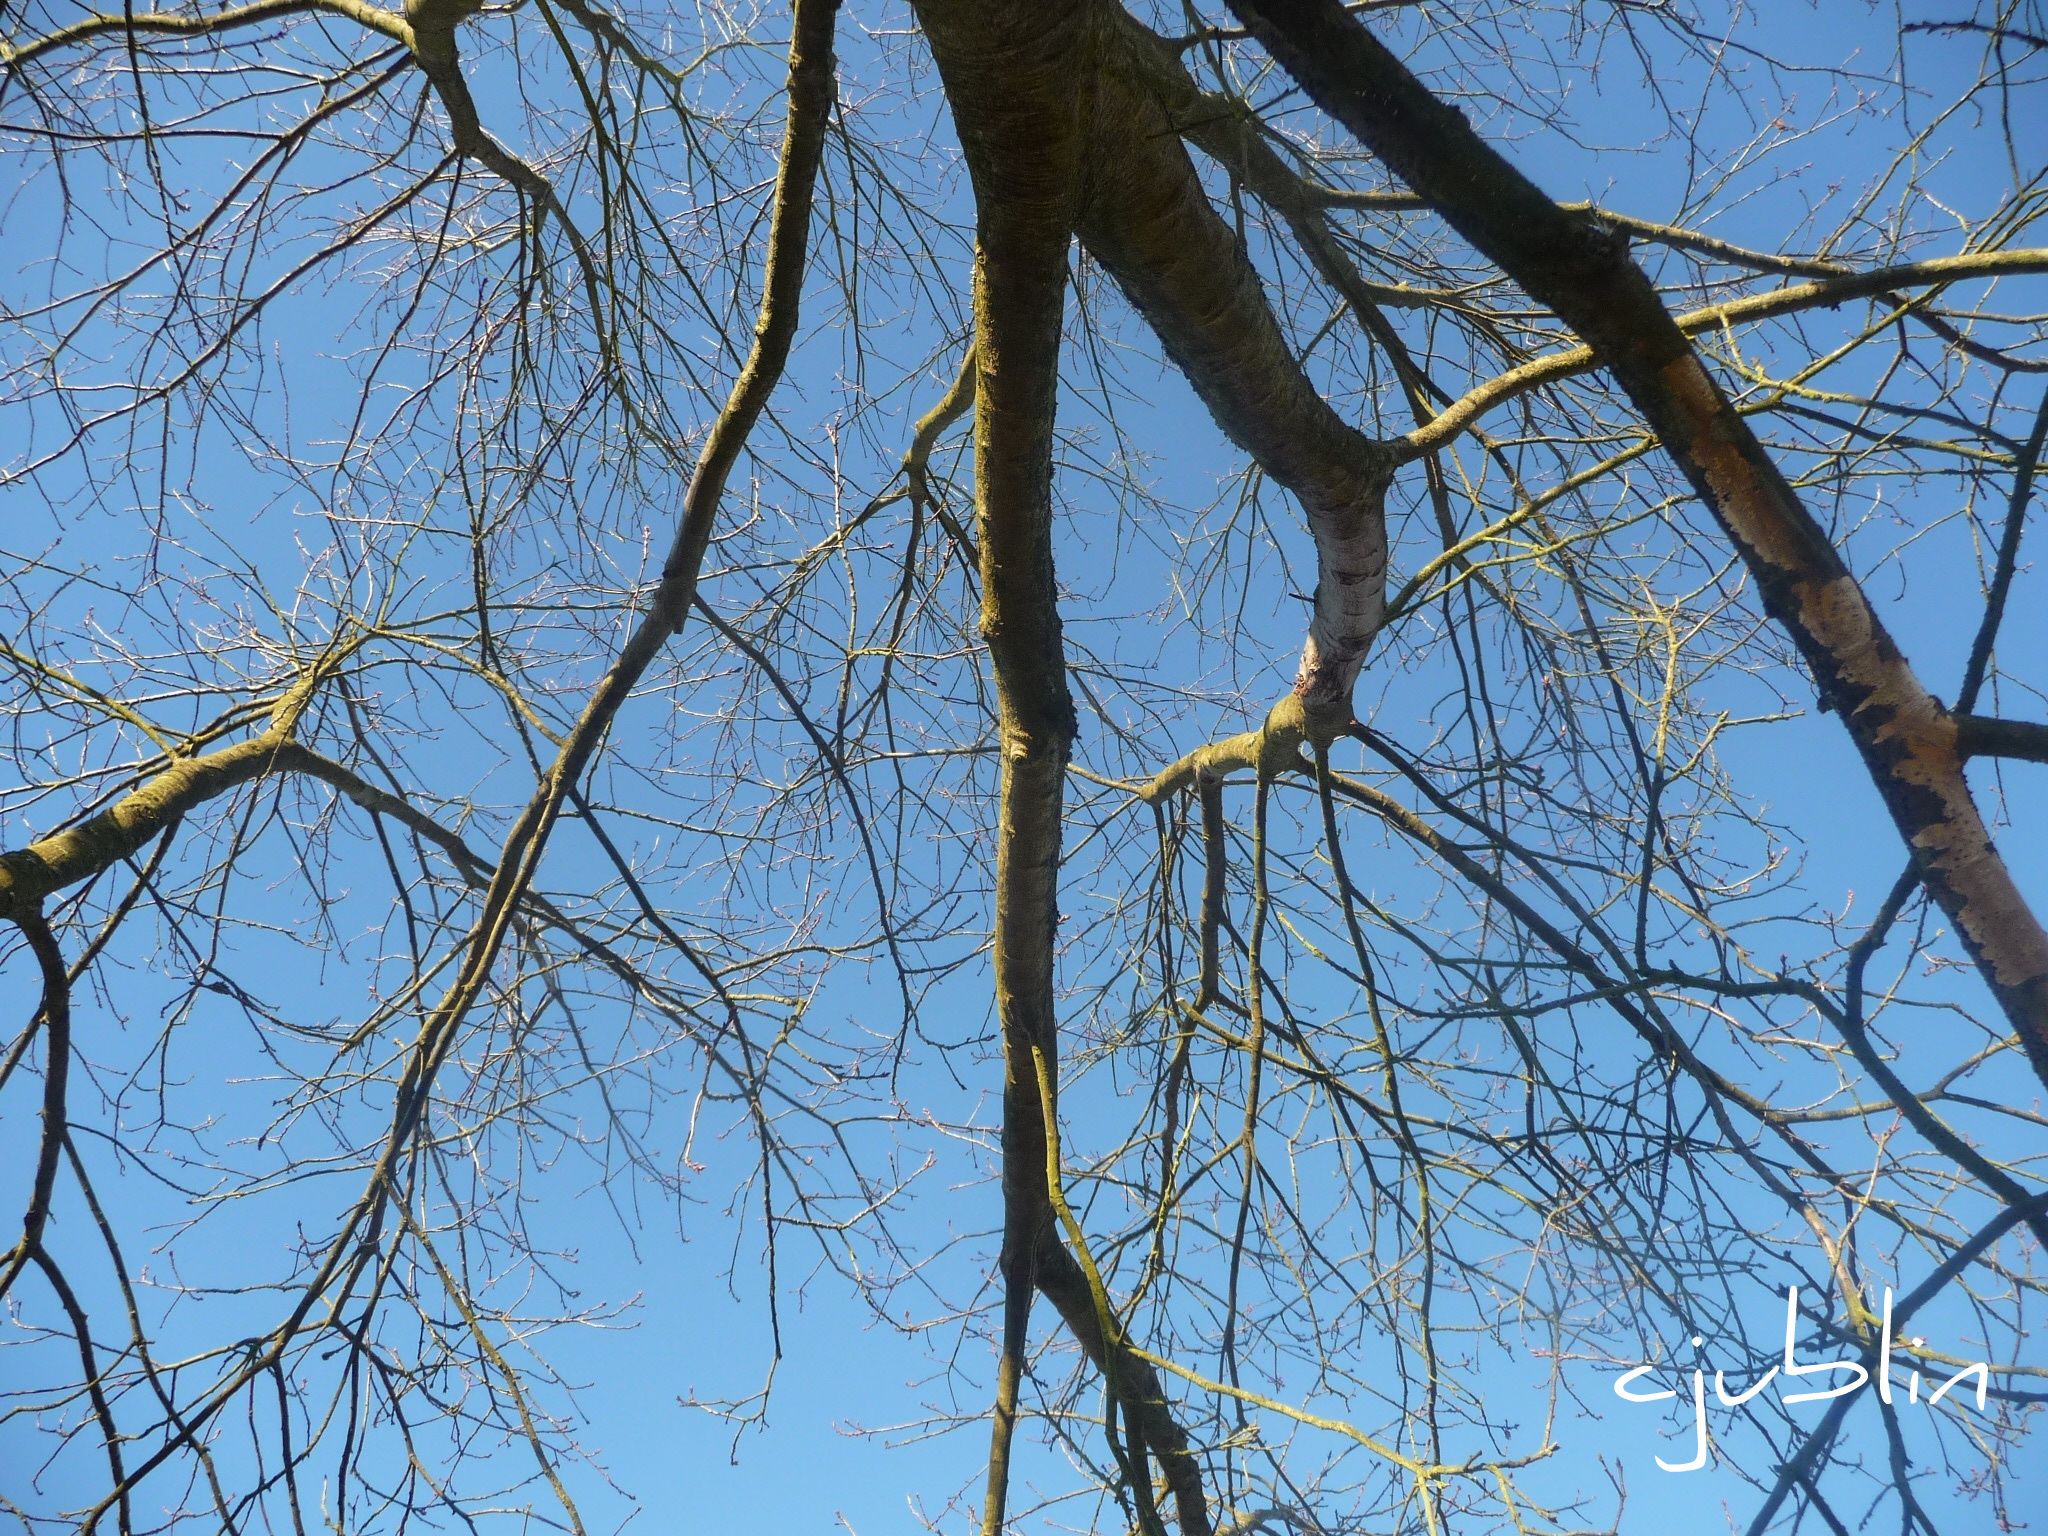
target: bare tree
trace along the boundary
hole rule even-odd
[[[2048,950],[2028,782],[2048,752],[2027,529],[2048,428],[2043,26],[2020,4],[1910,25],[1825,6],[1827,27],[1701,7],[941,0],[664,11],[569,0],[256,0],[89,13],[31,4],[4,21],[0,452],[9,777],[0,787],[0,952],[15,1016],[0,1067],[19,1230],[5,1239],[4,1499],[25,1530],[589,1525],[605,1418],[551,1364],[550,1335],[615,1318],[629,1290],[572,1257],[600,1196],[626,1232],[717,1222],[734,1275],[756,1266],[776,1358],[783,1300],[828,1275],[944,1364],[963,1475],[929,1511],[944,1530],[1554,1531],[1616,1527],[1628,1496],[1593,1425],[1632,1366],[1693,1383],[1756,1530],[1943,1527],[1961,1499],[2019,1518],[2047,1213]],[[1592,140],[1639,149],[1656,201],[1556,202],[1540,184]],[[1788,1350],[1884,1381],[1803,1416],[1761,1385]],[[955,1176],[974,1176],[987,1241],[963,1249],[929,1215]],[[1842,876],[1882,846],[1898,878],[1874,905]],[[1788,823],[1770,809],[1792,762],[1823,789]],[[755,1423],[761,1393],[704,1407]]]

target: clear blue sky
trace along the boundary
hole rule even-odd
[[[741,1434],[686,1400],[744,1400],[768,1378],[771,1351],[759,1232],[731,1196],[751,1164],[742,1129],[710,1117],[677,1202],[605,1174],[594,1158],[537,1156],[517,1188],[539,1240],[562,1253],[585,1306],[627,1309],[599,1327],[554,1330],[543,1347],[588,1420],[577,1436],[617,1486],[582,1477],[574,1486],[590,1529],[611,1530],[634,1513],[644,1529],[914,1532],[959,1489],[977,1501],[985,1426],[932,1436],[933,1422],[983,1407],[991,1369],[983,1346],[929,1323],[936,1298],[974,1298],[999,1218],[985,1134],[997,1116],[994,1072],[956,1077],[971,1053],[914,1058],[891,1087],[899,1134],[926,1167],[896,1219],[909,1244],[932,1255],[927,1290],[906,1285],[896,1326],[884,1325],[822,1256],[834,1239],[785,1231],[776,1294],[783,1353],[758,1427]],[[1834,721],[1818,718],[1730,736],[1724,751],[1737,779],[1805,840],[1801,885],[1815,905],[1869,912],[1899,869],[1901,853]],[[1756,1496],[1726,1459],[1692,1477],[1660,1473],[1651,1458],[1690,1454],[1682,1421],[1615,1401],[1607,1365],[1566,1364],[1571,1389],[1549,1482],[1601,1489],[1613,1472],[1629,1489],[1625,1531],[1706,1531],[1746,1520]],[[1820,126],[1793,149],[1737,172],[1715,233],[1752,246],[1778,246],[1822,187],[1865,182],[1917,124],[1896,114],[1890,135],[1830,128],[1840,85],[1824,76],[1752,74],[1750,83],[1783,99],[1713,100],[1699,139],[1733,144],[1773,124]],[[1517,162],[1553,192],[1655,219],[1679,218],[1685,144],[1639,141],[1648,112],[1634,58],[1619,56],[1550,129],[1512,111],[1492,117]],[[289,594],[307,563],[301,537],[325,538],[303,515],[321,491],[206,441],[191,467],[209,505],[165,508],[229,613],[237,580]],[[1950,694],[1975,612],[1975,558],[1962,525],[1909,490],[1897,516],[1937,530],[1870,579],[1931,687]],[[1111,660],[1157,666],[1162,650],[1130,595],[1164,583],[1166,531],[1110,542],[1101,505],[1077,476],[1060,558],[1075,589],[1073,634]],[[1188,390],[1141,359],[1126,366],[1141,387],[1118,416],[1156,454],[1148,470],[1163,495],[1199,504],[1236,463]],[[337,438],[355,401],[346,372],[297,342],[329,318],[315,295],[283,308],[269,336],[292,359],[295,394],[266,396],[264,427],[309,445]],[[1884,74],[1891,18],[1836,0],[1743,19],[1735,35],[1749,45],[1815,64],[1861,62]],[[779,400],[790,439],[815,453],[855,370],[849,338],[831,322],[831,272],[813,276],[810,327]],[[270,936],[250,931],[232,942],[268,982],[264,1005],[296,1019],[351,1018],[376,965],[343,959],[316,973]],[[260,1110],[269,1091],[227,1009],[199,1008],[166,1071],[218,1091],[223,1126]],[[1284,571],[1267,559],[1242,607],[1273,660],[1269,674],[1228,676],[1194,636],[1175,637],[1163,656],[1255,701],[1278,690],[1299,634]],[[0,502],[0,550],[11,563],[95,537],[80,471],[65,468]],[[1992,124],[1953,123],[1924,148],[1945,199],[1975,215],[2010,188]],[[637,573],[639,527],[663,520],[614,465],[581,462],[572,474],[623,580]],[[240,1245],[288,1241],[291,1192],[212,1215],[195,1265],[231,1278]],[[48,178],[21,186],[0,170],[6,294],[36,291],[25,270],[56,206]],[[892,1028],[897,995],[878,969],[835,972],[808,1005],[835,1029]],[[2003,845],[2037,906],[2048,909],[2048,809],[2038,787],[2015,794]],[[1361,692],[1394,734],[1421,729],[1452,671],[1441,661],[1400,679],[1369,674]],[[53,585],[41,594],[68,624],[150,610],[132,564],[108,571],[108,589]],[[522,794],[526,765],[451,732],[446,772],[503,801]],[[948,1039],[971,1040],[987,1027],[986,974],[973,968],[926,1005]],[[2029,573],[2005,631],[2012,655],[2048,655],[2048,589]],[[177,991],[177,964],[126,956],[124,1007],[137,1019]],[[1981,56],[1977,43],[1925,38],[1909,54],[1931,92]],[[909,325],[871,343],[896,361],[941,351],[947,340],[921,310]],[[570,889],[600,862],[586,840],[564,833],[542,883]],[[846,445],[849,487],[877,490],[900,440]],[[0,1106],[0,1156],[19,1167],[36,1128],[18,1095]],[[649,697],[621,717],[620,738],[657,739],[674,730],[667,698]],[[1529,1404],[1546,1368],[1531,1353],[1529,1377],[1486,1381],[1501,1413]],[[215,1332],[222,1311],[267,1317],[267,1298],[190,1301],[197,1331]],[[1131,771],[1102,732],[1084,727],[1079,763],[1107,774]],[[1066,1487],[1061,1468],[1033,1442],[1019,1469],[1020,1486]],[[122,1188],[137,1221],[166,1219],[163,1194],[138,1174]],[[11,848],[52,814],[43,806],[0,816],[0,844]],[[1074,924],[1095,922],[1115,892],[1070,890],[1064,909]],[[538,568],[584,530],[538,529],[524,555]],[[478,100],[489,119],[510,77],[504,60],[479,71]],[[1783,1318],[1760,1296],[1747,1344],[1769,1352]],[[1073,1145],[1088,1148],[1095,1084],[1074,1099]],[[392,469],[393,493],[417,494],[435,479],[431,466]],[[1847,1443],[1881,1456],[1871,1416],[1851,1418]],[[846,44],[849,80],[869,50],[904,46],[884,35]],[[0,1426],[0,1463],[25,1465],[20,1426]],[[1395,581],[1427,551],[1420,527],[1396,551]],[[1104,436],[1085,395],[1069,403],[1066,423]],[[871,121],[916,126],[927,114],[903,105],[876,108]],[[1305,535],[1291,527],[1280,534],[1297,572],[1310,568]],[[1955,1506],[1953,1530],[1991,1529],[1980,1506]],[[931,384],[887,418],[904,424],[930,402]],[[1742,1380],[1738,1345],[1705,1356]],[[1043,1517],[1087,1528],[1088,1505]],[[25,958],[15,957],[5,980],[23,996]],[[2040,1478],[2024,1514],[2048,1519]],[[826,906],[863,896],[852,875]],[[289,871],[289,850],[273,846],[273,878]],[[138,482],[123,495],[147,505],[154,488]],[[42,1492],[61,1503],[62,1464]],[[859,1248],[833,1250],[846,1265],[867,1262]],[[899,270],[890,281],[911,292],[919,274]],[[1689,1362],[1679,1329],[1662,1344]],[[737,602],[744,580],[713,587]],[[607,788],[658,798],[647,784]],[[1962,979],[1952,995],[1982,1006]],[[967,1528],[957,1508],[941,1528]]]

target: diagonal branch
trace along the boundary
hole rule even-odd
[[[1924,688],[1827,536],[1705,369],[1647,277],[1628,255],[1626,236],[1556,204],[1479,137],[1459,112],[1441,102],[1334,0],[1231,0],[1232,8],[1295,80],[1482,253],[1574,329],[1634,401],[1742,554],[1768,612],[1797,643],[1827,705],[1840,714],[1931,895],[1949,916],[2044,1082],[2048,1082],[2048,939],[1994,845],[1965,778],[1955,719]]]
[[[81,1529],[93,1530],[116,1499],[185,1447],[247,1380],[274,1366],[332,1289],[344,1292],[378,1253],[377,1240],[399,1188],[401,1166],[424,1121],[431,1088],[489,977],[533,879],[559,814],[628,698],[690,611],[727,477],[783,370],[796,329],[815,187],[834,90],[833,34],[838,0],[798,0],[789,54],[789,117],[775,185],[762,299],[751,352],[712,431],[686,493],[671,551],[644,613],[588,701],[504,844],[451,986],[424,1019],[395,1092],[390,1124],[369,1180],[342,1220],[291,1311],[249,1354],[243,1366],[209,1391],[200,1407],[87,1516]]]
[[[1288,345],[1243,243],[1213,207],[1158,86],[1179,70],[1177,61],[1160,57],[1163,42],[1135,26],[1107,26],[1100,103],[1094,121],[1088,185],[1077,232],[1154,331],[1227,436],[1300,501],[1316,545],[1318,573],[1312,621],[1293,692],[1307,728],[1332,737],[1349,725],[1354,682],[1384,614],[1386,547],[1384,500],[1395,465],[1384,448],[1340,418],[1313,384]]]
[[[340,659],[330,654],[286,690],[271,709],[265,730],[247,739],[199,756],[173,755],[167,765],[98,813],[20,848],[0,854],[0,916],[19,923],[40,912],[47,896],[94,876],[141,849],[193,807],[274,770],[312,696]]]

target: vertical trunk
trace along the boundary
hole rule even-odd
[[[1004,1324],[983,1524],[984,1536],[1001,1533],[1038,1250],[1055,1239],[1046,1186],[1047,1138],[1034,1055],[1057,1062],[1054,973],[1058,860],[1062,827],[1064,775],[1075,727],[1066,678],[1052,554],[1052,451],[1068,255],[1078,194],[1084,97],[1075,84],[1088,78],[1087,6],[1071,2],[1039,5],[928,3],[918,7],[960,135],[977,201],[977,251],[974,276],[977,511],[983,600],[981,623],[997,686],[1000,772],[993,966],[1005,1068],[1002,1143]]]
[[[1207,1536],[1212,1528],[1200,1467],[1148,1363],[1106,1338],[1078,1264],[1062,1243],[1048,1191],[1058,1058],[1054,976],[1064,776],[1076,724],[1065,672],[1052,550],[1052,452],[1068,251],[1102,155],[1090,141],[1098,115],[1097,0],[1027,5],[921,2],[918,7],[960,135],[977,199],[977,253],[974,282],[977,511],[983,597],[982,627],[996,680],[1001,774],[997,853],[994,966],[1005,1075],[1002,1139],[1004,1324],[982,1531],[990,1536],[1003,1530],[1010,1457],[1033,1290],[1042,1290],[1116,1390],[1133,1431],[1132,1476],[1148,1478],[1143,1451],[1157,1457],[1172,1491],[1178,1523],[1187,1536]]]

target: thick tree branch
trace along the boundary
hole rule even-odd
[[[255,736],[207,754],[173,757],[166,766],[93,816],[15,850],[0,853],[0,916],[18,922],[39,911],[48,895],[93,877],[142,848],[193,807],[276,769],[278,757],[314,693],[339,658],[327,657],[284,692],[272,708],[265,729]]]
[[[42,1238],[50,1214],[56,1171],[68,1127],[67,1102],[70,1055],[70,980],[58,941],[39,909],[18,914],[14,918],[38,964],[42,985],[36,1021],[41,1027],[45,1048],[44,1087],[38,1155],[17,1241],[0,1262],[0,1297],[5,1297],[26,1265],[42,1256]]]
[[[2021,759],[2048,764],[2048,724],[1972,714],[1954,716],[1958,734],[1958,750],[1964,757],[1979,756]]]
[[[975,318],[977,507],[985,637],[996,677],[1002,774],[998,826],[994,966],[1004,1057],[1004,1322],[982,1533],[997,1536],[1004,1528],[1010,1458],[1033,1289],[1042,1290],[1109,1381],[1133,1428],[1126,1469],[1142,1512],[1149,1502],[1144,1452],[1160,1460],[1183,1533],[1206,1536],[1213,1526],[1200,1470],[1148,1364],[1103,1336],[1103,1309],[1080,1264],[1060,1240],[1049,1190],[1055,1183],[1058,1035],[1053,993],[1064,775],[1074,731],[1052,561],[1052,448],[1068,251],[1077,223],[1115,253],[1104,264],[1145,284],[1144,267],[1178,235],[1215,225],[1183,152],[1147,97],[1119,86],[1097,63],[1101,13],[1093,0],[1054,6],[925,4],[918,7],[954,114],[977,199]],[[1190,296],[1207,279],[1190,265],[1136,300],[1194,358],[1191,370],[1220,416],[1249,408],[1228,390],[1233,340],[1240,366],[1264,371],[1321,406],[1282,347],[1242,256],[1226,264],[1222,285]],[[1155,124],[1150,146],[1179,160],[1112,187],[1117,163],[1101,136],[1129,110],[1147,110]],[[1242,305],[1245,279],[1269,334],[1230,334],[1245,309],[1218,316],[1211,300]],[[1155,222],[1119,200],[1147,191],[1160,196]],[[1163,245],[1141,254],[1122,241],[1141,232]]]
[[[2048,1083],[2048,939],[1993,844],[1964,777],[1955,721],[1922,686],[1835,549],[1744,421],[1709,377],[1651,283],[1629,257],[1625,236],[1557,205],[1476,135],[1460,113],[1440,102],[1333,0],[1231,0],[1232,7],[1298,82],[1483,254],[1575,329],[1631,396],[1747,562],[1768,613],[1793,635],[1828,705],[1840,713],[1931,894],[1949,916],[2044,1081]]]
[[[982,1524],[983,1536],[1000,1536],[1005,1528],[1010,1467],[1039,1249],[1054,1238],[1046,1188],[1050,1099],[1040,1100],[1037,1062],[1056,1075],[1058,1048],[1054,970],[1064,777],[1075,729],[1053,567],[1051,476],[1068,255],[1080,193],[1086,94],[1076,88],[1094,69],[1088,0],[1058,4],[928,3],[917,7],[951,106],[976,198],[974,401],[982,630],[996,681],[1000,762],[993,959],[1004,1068],[1002,1132],[1003,1322]]]
[[[1394,467],[1389,453],[1339,417],[1318,391],[1287,344],[1244,245],[1213,208],[1157,87],[1179,69],[1148,32],[1128,25],[1109,26],[1087,193],[1077,232],[1149,324],[1227,436],[1301,502],[1319,557],[1314,612],[1294,691],[1306,712],[1306,726],[1328,739],[1349,725],[1353,685],[1384,612],[1386,552],[1384,500]]]

